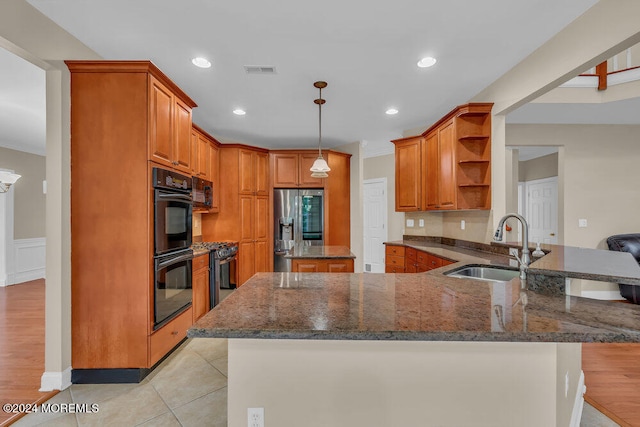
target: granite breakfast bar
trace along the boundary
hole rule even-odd
[[[519,277],[508,282],[486,282],[448,277],[442,274],[458,264],[420,274],[365,274],[259,273],[193,326],[188,333],[190,337],[229,337],[228,425],[246,425],[247,407],[264,407],[267,425],[290,426],[350,425],[493,425],[572,426],[581,412],[583,387],[580,360],[580,342],[640,342],[640,311],[638,306],[523,290]],[[465,262],[499,262],[498,257],[460,249]]]

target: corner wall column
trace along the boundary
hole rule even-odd
[[[46,302],[45,325],[45,371],[42,376],[40,391],[63,390],[71,385],[71,322],[70,199],[70,75],[64,63],[60,62],[57,69],[49,69],[46,73],[46,178],[47,184],[46,207],[46,275],[45,298]]]

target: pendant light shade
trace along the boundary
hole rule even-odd
[[[322,131],[321,118],[321,108],[325,101],[322,97],[321,93],[322,89],[326,87],[327,83],[322,81],[318,81],[314,83],[314,87],[319,88],[319,98],[314,100],[314,103],[318,105],[319,111],[319,121],[318,158],[314,162],[310,170],[312,172],[311,177],[318,178],[324,178],[329,177],[327,173],[331,170],[322,155],[321,146]]]
[[[7,171],[0,171],[0,193],[4,193],[8,191],[11,185],[15,183],[21,176]]]

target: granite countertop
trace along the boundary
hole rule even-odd
[[[203,248],[192,248],[194,258],[200,256],[208,254],[210,251],[209,249]]]
[[[618,277],[626,283],[640,283],[640,270],[630,254],[551,245],[542,247],[548,254],[534,260],[530,267],[527,282],[528,290],[524,290],[519,278],[499,283],[449,277],[443,273],[467,264],[488,264],[500,266],[515,266],[516,262],[507,256],[509,244],[488,245],[447,239],[413,238],[386,243],[416,248],[457,263],[423,273],[395,274],[376,274],[260,273],[252,278],[218,306],[198,321],[187,333],[191,337],[379,340],[559,342],[640,342],[640,306],[623,302],[601,301],[564,295],[564,276],[611,281]]]
[[[349,248],[344,246],[294,246],[284,258],[293,259],[355,259],[355,255],[351,252]]]
[[[414,274],[314,273],[258,273],[190,328],[188,337],[210,337],[288,339],[385,340],[547,342],[640,342],[640,306],[621,302],[609,302],[569,296],[550,295],[522,290],[519,277],[508,282],[494,283],[444,276],[445,267],[430,272]]]
[[[534,258],[528,269],[529,273],[619,283],[636,284],[640,285],[640,267],[634,258],[630,253],[624,252],[582,248],[559,245],[541,245],[546,255],[540,258]],[[401,245],[428,252],[446,259],[468,263],[481,263],[501,265],[509,265],[509,258],[499,252],[507,252],[509,247],[521,247],[515,243],[510,244],[494,243],[490,245],[474,244],[478,249],[474,249],[426,240],[406,240],[389,242],[385,244]],[[517,262],[512,262],[511,266],[517,266]]]

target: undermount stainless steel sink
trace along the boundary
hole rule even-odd
[[[519,270],[516,270],[493,266],[464,266],[464,267],[444,273],[446,275],[452,277],[474,279],[493,282],[507,282],[519,276],[520,274]]]

